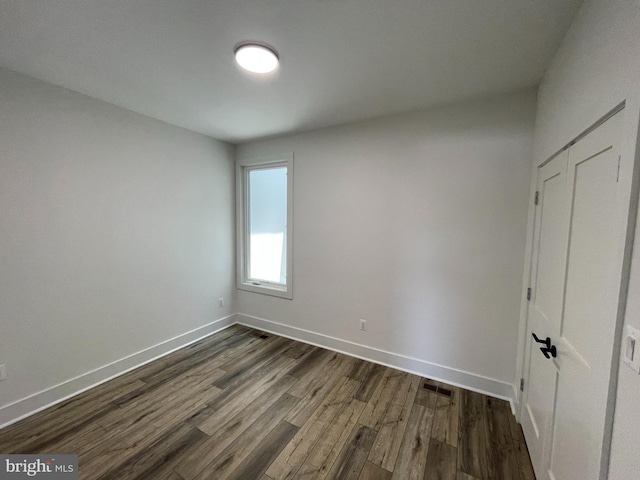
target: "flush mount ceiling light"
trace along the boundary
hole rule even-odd
[[[235,59],[239,66],[250,72],[263,74],[272,72],[278,68],[279,62],[279,58],[277,52],[272,48],[263,44],[252,42],[244,42],[235,47]]]

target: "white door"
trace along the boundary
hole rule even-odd
[[[528,370],[521,420],[537,479],[584,480],[601,478],[602,460],[609,452],[605,425],[611,414],[608,403],[624,254],[629,181],[623,182],[619,175],[620,156],[618,142],[623,113],[618,113],[574,145],[538,169],[538,200],[534,230],[534,244],[531,273],[531,297],[528,310]],[[549,337],[548,345],[534,341],[534,333],[542,343]]]
[[[538,170],[537,187],[538,202],[535,219],[533,260],[531,268],[531,279],[530,302],[528,312],[528,338],[532,340],[535,333],[541,340],[550,337],[555,339],[559,336],[562,312],[568,229],[568,215],[566,211],[566,170],[569,151],[564,151]],[[545,451],[545,443],[552,426],[554,402],[556,386],[556,371],[549,361],[539,349],[546,346],[530,341],[528,354],[529,362],[529,372],[527,376],[523,413],[521,420],[533,466],[546,464]],[[538,477],[542,479],[540,472],[536,469]]]

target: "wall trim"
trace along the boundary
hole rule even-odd
[[[235,323],[254,328],[299,341],[400,370],[439,381],[469,390],[505,400],[509,402],[512,410],[515,411],[514,402],[515,385],[469,372],[437,364],[411,357],[379,349],[299,328],[279,323],[259,317],[239,313],[235,314]]]
[[[0,429],[1,429],[144,365],[236,324],[243,325],[375,363],[439,381],[455,386],[508,401],[513,412],[517,390],[515,385],[480,375],[415,358],[375,348],[246,314],[236,313],[216,320],[208,324],[177,336],[51,387],[11,403],[0,408]]]
[[[0,429],[10,425],[34,414],[135,369],[220,331],[234,324],[234,313],[210,323],[174,337],[81,375],[6,405],[0,408]]]

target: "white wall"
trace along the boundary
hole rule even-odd
[[[238,311],[246,315],[264,318],[280,326],[248,319],[252,324],[401,366],[510,397],[515,376],[516,346],[530,174],[532,132],[535,113],[535,92],[521,93],[242,145],[237,148],[237,159],[294,151],[294,284],[292,301],[246,292],[238,292]],[[368,320],[368,332],[358,331],[360,318]],[[460,377],[456,369],[469,373]]]
[[[636,0],[586,0],[547,72],[540,87],[534,149],[534,165],[544,160],[621,101],[626,100],[623,155],[636,156],[636,139],[640,109],[640,2]],[[637,406],[640,395],[640,377],[620,362],[610,473],[610,480],[627,480],[640,478],[640,458],[637,447],[640,436],[640,414]],[[633,257],[625,323],[640,328],[640,249],[636,245]],[[637,223],[636,238],[640,238],[640,222]]]
[[[0,69],[0,364],[7,364],[8,379],[0,384],[0,425],[62,397],[211,331],[213,322],[234,312],[234,148],[229,145],[51,85]],[[226,308],[217,308],[217,298],[226,297]],[[159,346],[137,353],[196,329],[200,329]]]

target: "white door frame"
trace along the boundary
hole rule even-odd
[[[531,269],[532,271],[535,209],[534,198],[537,184],[538,170],[560,153],[573,145],[617,113],[626,114],[623,131],[619,132],[622,146],[621,153],[625,158],[621,164],[621,175],[627,179],[624,194],[629,207],[626,215],[621,220],[625,231],[623,261],[621,273],[615,332],[607,406],[605,428],[601,458],[600,479],[607,479],[611,445],[617,386],[626,303],[639,195],[640,171],[638,167],[640,155],[640,130],[640,114],[636,111],[624,111],[627,102],[623,101],[548,158],[532,166],[532,174],[525,257],[519,326],[517,380],[525,378],[527,363],[526,351],[528,338],[528,309],[527,290],[531,284]],[[523,398],[522,391],[516,387],[514,398],[515,402],[515,412],[519,423],[523,413]]]

